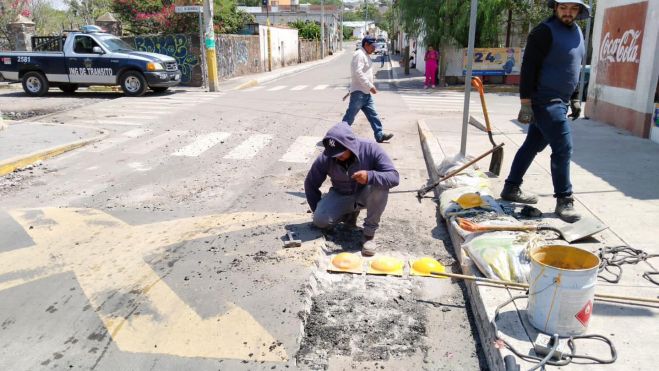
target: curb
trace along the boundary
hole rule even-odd
[[[255,78],[250,80],[235,87],[228,90],[241,90],[252,87],[277,79],[304,71],[329,62],[337,58],[345,53],[345,49],[323,59],[311,62],[307,62],[302,64],[298,64],[299,67],[293,68],[291,70],[280,72],[271,73],[275,71],[265,72],[264,76]]]
[[[495,347],[496,334],[492,332],[492,329],[488,318],[487,309],[480,291],[482,287],[477,282],[471,281],[463,281],[467,289],[469,302],[479,336],[484,355],[490,370],[501,371],[505,370],[504,356],[499,349]],[[446,155],[433,135],[424,120],[420,119],[417,123],[422,150],[431,181],[435,181],[440,178],[436,169],[441,156],[445,157]],[[447,223],[447,229],[449,233],[455,255],[457,256],[464,274],[471,274],[471,272],[466,272],[462,262],[462,251],[456,249],[460,249],[461,243],[459,235],[452,227],[451,223]],[[433,191],[436,197],[439,197],[439,192],[437,186]]]
[[[0,176],[3,176],[14,171],[15,170],[46,159],[54,157],[67,152],[87,145],[105,138],[109,134],[102,134],[89,139],[85,139],[69,143],[64,145],[52,147],[48,149],[21,156],[18,156],[4,161],[0,161]]]

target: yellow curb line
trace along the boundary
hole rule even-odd
[[[19,168],[21,168],[39,161],[54,157],[64,153],[84,146],[88,144],[100,140],[108,134],[96,136],[96,137],[75,142],[43,151],[34,153],[24,156],[20,156],[0,163],[0,176],[10,173]]]
[[[253,87],[258,85],[258,81],[255,79],[253,79],[242,84],[233,89],[234,90],[242,90],[248,88]]]

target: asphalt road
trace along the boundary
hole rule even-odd
[[[0,240],[0,370],[74,369],[120,370],[416,369],[479,370],[478,345],[460,284],[446,280],[412,277],[330,274],[324,268],[334,252],[358,250],[359,231],[340,228],[326,236],[309,225],[310,216],[303,192],[303,181],[312,159],[321,151],[317,144],[329,127],[340,120],[348,103],[341,100],[349,83],[349,52],[327,64],[250,89],[215,93],[184,91],[134,98],[107,99],[44,118],[48,121],[105,128],[111,135],[101,142],[48,161],[0,188],[0,227],[4,232]],[[393,190],[377,238],[383,253],[407,260],[430,255],[456,270],[448,238],[430,198],[417,203],[413,192],[428,179],[415,128],[420,109],[401,96],[405,91],[390,84],[387,68],[377,72],[379,89],[375,103],[387,130],[396,135],[385,147],[401,174],[401,185]],[[295,231],[304,244],[300,248],[282,249],[286,229]],[[370,127],[361,113],[352,128],[362,137],[373,138]]]

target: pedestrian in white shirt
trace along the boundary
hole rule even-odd
[[[352,126],[356,115],[360,110],[364,112],[373,130],[376,141],[379,143],[390,140],[394,134],[383,132],[382,124],[375,109],[372,95],[377,93],[374,83],[374,77],[372,63],[370,56],[375,50],[375,39],[371,36],[366,36],[362,41],[362,47],[353,54],[351,65],[350,103],[342,120]]]

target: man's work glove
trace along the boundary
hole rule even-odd
[[[571,114],[567,117],[569,117],[573,119],[573,121],[580,117],[581,109],[581,107],[580,100],[576,99],[574,99],[570,101]]]
[[[529,102],[527,103],[521,103],[521,108],[518,115],[518,121],[523,124],[528,124],[532,122],[534,116],[531,103]]]

